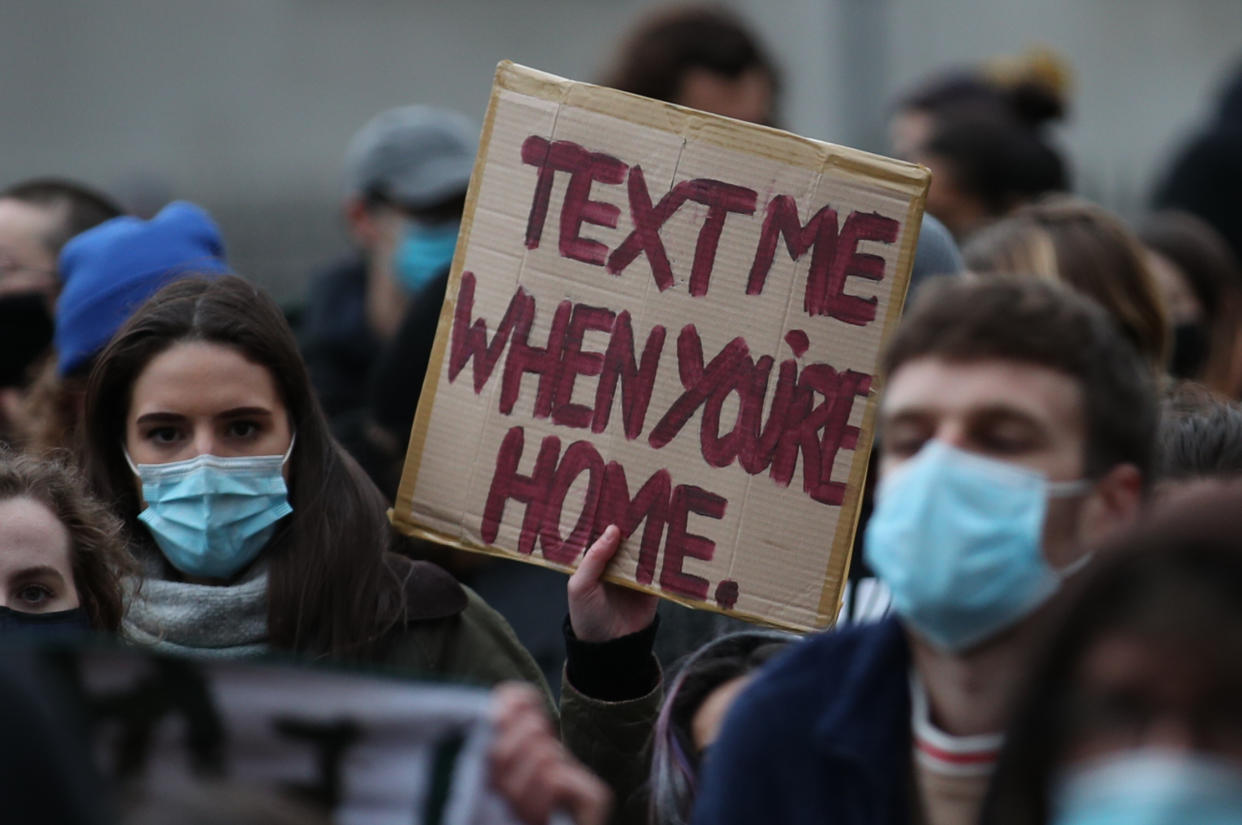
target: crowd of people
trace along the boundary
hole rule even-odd
[[[891,104],[891,153],[933,170],[905,315],[884,352],[877,441],[845,606],[835,628],[802,638],[675,606],[603,579],[621,537],[611,526],[589,547],[572,576],[456,552],[394,532],[388,518],[437,328],[478,141],[478,125],[463,113],[417,104],[382,112],[363,126],[346,149],[344,217],[354,251],[313,278],[296,321],[228,261],[218,226],[200,206],[174,201],[148,220],[125,214],[106,194],[56,176],[9,183],[0,199],[0,633],[32,639],[107,633],[139,648],[192,657],[281,656],[311,662],[347,663],[492,687],[496,736],[490,755],[491,784],[523,822],[544,823],[561,811],[580,823],[1037,823],[1242,821],[1242,561],[1234,514],[1242,505],[1242,210],[1232,188],[1242,156],[1242,72],[1227,87],[1216,119],[1171,162],[1146,216],[1135,225],[1074,193],[1071,166],[1049,125],[1070,115],[1070,70],[1055,53],[1040,51],[932,75]],[[766,125],[780,125],[780,74],[772,54],[729,12],[698,7],[660,11],[635,28],[599,81],[627,91]],[[123,821],[161,821],[148,801]],[[211,821],[252,821],[231,807]]]

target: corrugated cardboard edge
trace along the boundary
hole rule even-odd
[[[883,331],[884,346],[890,338],[902,310],[930,176],[926,169],[852,148],[825,143],[764,126],[737,121],[727,134],[720,131],[718,122],[693,110],[554,76],[504,60],[498,64],[468,189],[459,237],[468,241],[457,246],[439,320],[439,324],[410,438],[395,506],[387,512],[394,527],[408,535],[465,551],[522,561],[568,573],[577,568],[550,562],[533,554],[524,558],[423,527],[412,518],[412,504],[445,353],[448,348],[464,261],[501,90],[507,90],[552,102],[565,103],[676,134],[693,133],[697,139],[817,170],[830,168],[893,184],[895,190],[914,195],[906,217],[909,230],[897,260],[898,282],[894,284]],[[686,599],[669,592],[605,574],[604,579],[693,608],[730,615],[757,624],[803,632],[821,630],[835,621],[842,600],[859,514],[859,502],[873,438],[879,384],[877,376],[867,402],[843,513],[853,512],[852,518],[838,520],[830,562],[815,621],[808,625],[781,621],[736,610],[725,610],[711,602]],[[771,139],[778,138],[779,151]]]
[[[848,577],[861,512],[860,499],[864,489],[871,451],[874,444],[874,428],[882,389],[883,377],[877,372],[873,377],[860,429],[859,442],[855,449],[856,458],[849,479],[846,497],[842,505],[842,512],[853,512],[852,519],[839,518],[833,542],[833,548],[848,547],[848,552],[831,555],[816,620],[831,623],[840,612],[844,591],[844,583]],[[920,233],[925,199],[930,182],[929,176],[921,193],[912,201],[906,217],[906,226],[914,228],[907,233],[905,242],[899,252],[896,266],[899,282],[895,283],[889,301],[879,353],[884,352],[898,325],[908,293],[913,261]],[[829,584],[832,573],[838,573],[841,585],[834,590]],[[843,562],[836,564],[837,558],[842,558]]]

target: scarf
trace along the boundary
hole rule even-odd
[[[203,585],[171,580],[169,567],[158,551],[148,546],[131,548],[142,569],[141,581],[131,580],[126,583],[128,608],[122,623],[122,635],[131,642],[162,652],[194,656],[233,658],[257,655],[267,651],[267,569],[264,563],[255,564],[239,581],[226,585]]]

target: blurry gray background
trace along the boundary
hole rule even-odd
[[[220,220],[235,268],[270,287],[282,300],[297,300],[312,272],[348,247],[339,216],[341,159],[348,137],[374,112],[409,101],[451,105],[481,120],[495,63],[505,57],[578,80],[596,79],[610,58],[617,39],[651,2],[644,0],[227,0],[0,0],[0,111],[5,119],[0,154],[0,185],[39,174],[61,174],[89,181],[133,204],[185,197],[205,205]],[[1209,110],[1223,75],[1242,55],[1241,0],[814,0],[737,0],[727,3],[755,25],[784,73],[783,125],[794,132],[883,152],[885,112],[894,94],[930,71],[1045,44],[1067,56],[1075,74],[1071,116],[1059,135],[1071,158],[1078,190],[1130,216],[1137,214],[1169,153]]]

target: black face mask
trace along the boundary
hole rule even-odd
[[[1170,375],[1180,378],[1193,378],[1198,375],[1208,355],[1209,336],[1206,326],[1197,322],[1184,322],[1176,325],[1173,330],[1173,350],[1169,368]]]
[[[51,345],[53,333],[53,321],[47,306],[46,298],[40,293],[25,292],[0,296],[0,387],[23,386],[29,378],[28,373],[31,366]]]
[[[28,613],[0,606],[0,637],[11,638],[45,638],[71,636],[91,631],[91,628],[85,610],[80,607],[62,611],[43,613]]]

